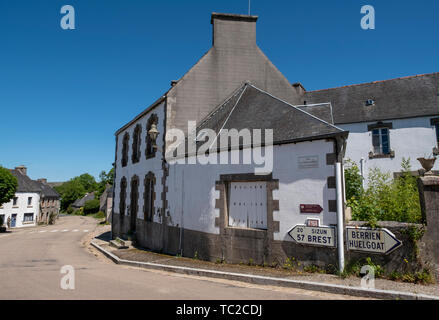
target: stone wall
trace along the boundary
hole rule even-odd
[[[251,261],[259,265],[265,264],[270,265],[274,264],[283,265],[288,258],[292,258],[303,267],[313,265],[327,270],[334,271],[338,269],[338,260],[337,249],[302,245],[289,241],[282,241],[270,240],[264,230],[248,230],[232,228],[225,228],[222,234],[213,234],[190,230],[158,223],[137,219],[135,240],[136,246],[150,250],[174,255],[181,254],[186,257],[192,258],[197,257],[202,260],[215,261],[221,260],[231,263],[247,263]],[[394,234],[396,238],[402,241],[403,245],[388,255],[349,251],[345,251],[346,265],[357,263],[365,264],[366,258],[370,258],[374,264],[380,265],[387,275],[394,271],[401,273],[414,273],[422,270],[429,265],[425,259],[426,245],[424,238],[416,240],[414,236],[426,228],[422,225],[393,222],[378,222],[380,227],[386,228]],[[112,228],[114,237],[126,238],[129,233],[130,223],[130,217],[126,215],[121,223],[119,214],[113,214]],[[353,222],[348,226],[364,226],[365,222]]]

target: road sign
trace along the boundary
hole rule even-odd
[[[384,228],[380,229],[375,229],[360,227],[362,228],[351,227],[347,227],[346,230],[347,234],[346,239],[347,249],[353,251],[358,251],[382,254],[388,254],[401,246],[402,242],[395,237],[395,235],[388,230]]]
[[[306,245],[322,246],[327,247],[336,247],[335,234],[335,227],[311,227],[304,225],[296,225],[290,232],[289,230],[289,235],[298,243]]]
[[[323,209],[320,205],[316,204],[300,204],[300,213],[305,213],[320,214],[323,210]]]

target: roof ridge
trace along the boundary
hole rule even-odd
[[[389,79],[384,80],[380,80],[362,83],[342,86],[329,88],[316,90],[306,91],[306,93],[319,92],[332,90],[346,88],[357,86],[367,85],[380,83],[398,80],[410,79],[415,78],[428,76],[433,75],[439,75],[439,72],[435,72],[431,73],[422,74],[407,76]]]
[[[249,83],[246,82],[243,86],[243,89],[240,94],[238,98],[230,112],[222,125],[220,129],[219,129],[214,141],[212,143],[209,148],[210,149],[215,142],[216,144],[217,139],[221,132],[224,128],[230,117],[234,111],[236,107],[240,101],[249,84]]]
[[[328,123],[328,122],[313,115],[295,106],[290,103],[275,96],[255,86],[250,83],[248,83],[248,85],[265,94],[281,102],[290,106],[296,110],[297,110],[308,115],[313,118],[319,121],[336,129],[342,132],[346,131],[332,124]]]
[[[218,104],[218,106],[209,114],[202,120],[198,126],[197,124],[197,128],[200,127],[208,121],[216,114],[221,110],[222,110],[227,103],[245,90],[247,83],[246,81],[245,83],[241,85],[236,89],[234,90],[232,94],[225,99],[222,103]]]

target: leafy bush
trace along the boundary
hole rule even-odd
[[[390,174],[381,172],[380,168],[375,168],[370,171],[368,178],[367,189],[363,190],[358,184],[358,171],[355,170],[355,166],[352,166],[346,170],[346,189],[349,193],[350,197],[347,196],[347,205],[352,208],[352,214],[353,220],[367,221],[372,227],[376,226],[376,221],[393,221],[415,223],[420,223],[422,218],[416,177],[412,176],[410,172],[410,159],[403,159],[402,164],[402,173],[401,177],[392,180]]]
[[[73,214],[74,210],[71,205],[69,205],[66,211],[67,214]]]
[[[13,176],[11,172],[7,169],[0,166],[0,205],[7,203],[15,196],[15,193],[18,187],[18,182],[15,176]]]
[[[359,198],[363,191],[362,183],[363,179],[361,175],[358,167],[356,163],[349,159],[345,163],[345,170],[344,172],[346,192],[346,198],[349,199],[354,198],[352,197]]]
[[[105,213],[101,211],[100,211],[92,216],[96,219],[101,219],[105,218]]]
[[[93,214],[98,212],[99,211],[100,203],[99,199],[94,199],[92,200],[86,201],[84,207],[84,214],[88,215],[89,214]]]

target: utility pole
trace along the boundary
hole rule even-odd
[[[248,15],[251,15],[251,0],[249,0],[248,5]]]

